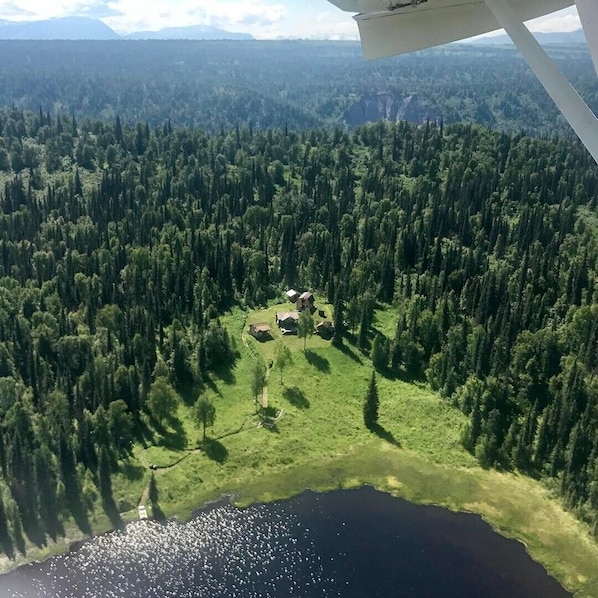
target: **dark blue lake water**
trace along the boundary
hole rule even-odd
[[[358,490],[319,494],[307,492],[289,501],[254,506],[241,511],[225,503],[203,511],[186,524],[146,522],[131,523],[124,531],[107,534],[86,542],[75,551],[40,564],[27,566],[0,578],[1,598],[25,597],[80,598],[164,598],[228,596],[253,597],[279,596],[416,597],[552,598],[570,596],[542,567],[530,559],[522,544],[498,536],[479,516],[453,513],[437,507],[418,506],[366,487]]]

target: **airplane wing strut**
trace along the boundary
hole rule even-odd
[[[595,0],[576,0],[576,4],[577,8],[596,70],[598,75],[598,2]]]
[[[544,50],[532,34],[516,15],[509,5],[506,0],[485,0],[486,4],[498,22],[506,31],[528,63],[530,67],[578,136],[598,164],[598,119],[589,108]],[[593,1],[596,9],[596,0]]]
[[[526,27],[524,22],[576,4],[595,67],[598,75],[598,0],[328,0],[342,10],[359,13],[354,17],[358,23],[364,56],[369,59],[406,53],[471,37],[501,28],[505,29],[539,80],[594,159],[598,164],[598,119]]]

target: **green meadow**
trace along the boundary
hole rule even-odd
[[[213,378],[200,388],[191,388],[181,394],[176,416],[161,434],[155,433],[152,442],[137,443],[130,458],[113,478],[114,497],[126,520],[137,518],[137,503],[147,503],[147,485],[154,465],[161,513],[186,519],[194,509],[229,493],[238,505],[288,498],[308,488],[323,491],[370,484],[381,490],[420,503],[441,505],[454,510],[478,513],[502,534],[523,541],[532,557],[578,596],[598,596],[598,545],[591,539],[588,528],[568,513],[544,485],[525,476],[482,469],[460,443],[460,433],[467,420],[460,412],[425,386],[377,376],[380,404],[379,430],[376,435],[365,428],[361,410],[372,368],[371,362],[347,342],[341,350],[314,334],[303,352],[303,339],[290,335],[281,336],[275,325],[275,312],[289,310],[289,304],[281,304],[246,313],[238,309],[222,318],[236,344],[239,357],[230,371]],[[260,426],[262,415],[256,415],[251,388],[252,369],[257,359],[269,368],[267,386],[269,427]],[[202,431],[193,416],[192,404],[201,393],[211,399],[216,409],[215,425],[208,429],[209,443],[201,445]],[[292,361],[282,372],[272,366],[275,343],[280,339],[291,349]],[[249,324],[267,322],[272,326],[273,340],[259,343],[248,334]],[[393,325],[391,314],[378,311],[376,324],[381,330]],[[107,518],[98,511],[94,524],[97,530],[109,528]],[[331,305],[318,305],[331,317]]]

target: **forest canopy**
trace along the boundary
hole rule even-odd
[[[0,41],[0,105],[75,116],[79,120],[88,117],[114,121],[117,115],[126,123],[147,122],[153,127],[169,120],[173,126],[199,127],[212,132],[236,127],[307,129],[320,126],[352,127],[381,119],[392,121],[405,120],[421,124],[426,121],[469,122],[517,133],[523,130],[537,136],[571,135],[570,129],[521,56],[511,47],[452,45],[400,57],[369,62],[364,61],[357,42],[313,42],[291,41],[249,42],[121,41],[99,42],[70,42]],[[586,46],[553,46],[549,52],[594,111],[598,111],[598,90],[593,65]]]
[[[168,417],[156,410],[173,392],[235,362],[235,343],[218,317],[231,306],[261,306],[288,287],[315,289],[347,317],[336,322],[381,371],[428,383],[470,418],[462,441],[485,466],[514,468],[553,480],[578,514],[595,523],[598,511],[598,302],[598,235],[597,231],[598,169],[577,141],[533,139],[468,125],[378,123],[349,132],[340,128],[301,130],[233,127],[212,133],[160,123],[84,120],[45,111],[25,112],[15,108],[0,112],[0,538],[7,553],[23,546],[24,539],[60,535],[65,516],[73,515],[83,531],[89,529],[88,514],[100,495],[110,511],[110,473],[127,454],[146,417]],[[374,309],[392,310],[397,321],[392,335],[372,334]]]

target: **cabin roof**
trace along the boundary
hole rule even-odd
[[[299,318],[299,313],[296,311],[291,311],[289,312],[280,312],[276,314],[276,316],[277,320],[282,321],[289,319],[298,320]]]

